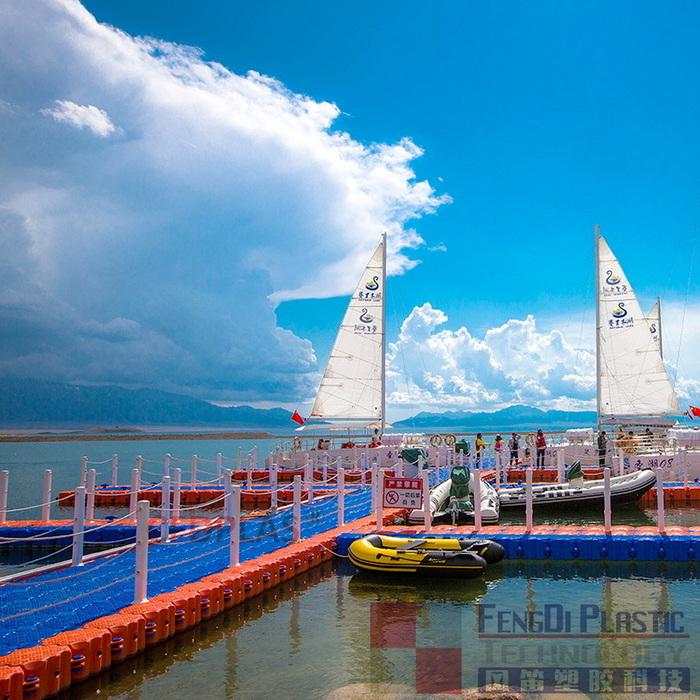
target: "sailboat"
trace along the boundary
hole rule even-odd
[[[308,420],[328,422],[352,429],[375,429],[380,437],[385,428],[386,404],[385,393],[386,331],[385,333],[386,234],[384,234],[366,266],[354,291],[340,326]]]
[[[624,422],[629,424],[667,426],[674,423],[669,417],[679,413],[679,404],[661,354],[660,307],[658,303],[650,316],[644,315],[630,282],[617,258],[596,226],[595,235],[596,259],[596,308],[597,408],[598,424]]]

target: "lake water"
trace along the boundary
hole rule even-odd
[[[235,698],[300,698],[415,697],[418,691],[437,693],[450,687],[474,688],[481,678],[508,678],[510,683],[537,683],[540,677],[564,683],[575,684],[591,697],[595,682],[637,683],[637,690],[617,697],[646,697],[641,670],[645,671],[648,691],[657,680],[688,682],[693,693],[700,690],[700,664],[697,650],[700,639],[700,589],[695,566],[623,564],[607,566],[579,563],[531,565],[506,561],[491,568],[482,580],[402,582],[367,578],[342,561],[312,571],[210,622],[71,690],[70,698],[100,697],[114,699],[201,697],[213,700]],[[530,619],[525,634],[517,622]],[[557,693],[551,697],[573,697]]]

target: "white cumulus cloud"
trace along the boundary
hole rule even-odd
[[[69,124],[80,129],[87,129],[99,137],[106,137],[115,132],[116,128],[105,111],[93,105],[81,105],[69,100],[55,100],[55,107],[42,109],[41,113],[52,118],[56,121]]]
[[[497,408],[514,402],[553,408],[592,408],[595,395],[595,357],[589,349],[574,347],[559,330],[539,331],[534,317],[530,315],[523,320],[512,319],[497,327],[490,329],[481,337],[475,337],[463,326],[454,330],[442,327],[448,322],[447,314],[428,303],[414,308],[404,321],[396,342],[390,344],[388,354],[390,402],[395,405],[414,405],[424,408],[478,409]]]
[[[286,299],[334,296],[349,292],[383,230],[389,233],[389,271],[399,274],[417,264],[409,252],[423,243],[412,224],[447,201],[426,181],[416,181],[411,163],[422,151],[407,137],[390,144],[366,144],[333,127],[340,108],[328,102],[292,92],[275,79],[253,72],[242,76],[204,58],[201,51],[152,38],[134,37],[97,21],[77,0],[37,0],[0,4],[0,100],[13,108],[0,110],[0,246],[0,373],[60,380],[116,383],[185,391],[219,400],[292,399],[310,394],[318,369],[311,343],[278,326],[273,304]],[[79,129],[56,129],[56,119],[106,138],[86,139]]]

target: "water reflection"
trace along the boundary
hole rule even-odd
[[[411,696],[417,683],[430,683],[443,661],[429,653],[437,649],[458,649],[462,667],[450,669],[463,687],[475,687],[479,668],[574,667],[583,674],[605,667],[672,665],[690,667],[693,675],[697,672],[696,641],[700,626],[696,565],[667,562],[504,562],[488,569],[483,579],[404,581],[360,574],[344,560],[315,569],[151,650],[72,690],[66,697],[81,698],[97,693],[108,698],[136,698],[201,696],[206,698],[337,697],[360,688],[379,694],[395,691]],[[685,635],[626,636],[629,613],[681,613]],[[547,605],[571,614],[571,636],[562,636],[559,626],[551,635],[538,628],[522,632],[517,621],[536,620]],[[580,619],[582,606],[586,606],[587,627],[581,634]],[[611,632],[600,632],[602,618]],[[420,665],[427,652],[431,665]]]

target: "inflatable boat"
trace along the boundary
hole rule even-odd
[[[504,555],[504,548],[497,543],[486,540],[469,540],[461,538],[410,538],[394,537],[375,534],[353,541],[348,551],[350,561],[361,570],[384,574],[402,574],[461,577],[474,577],[482,574],[487,565],[501,560]]]
[[[441,483],[431,490],[430,497],[430,506],[432,521],[437,523],[442,522],[465,523],[470,524],[474,522],[473,484],[471,482],[469,469],[464,466],[457,466],[452,468],[450,478]],[[484,525],[497,523],[499,516],[499,501],[498,492],[487,482],[481,479],[480,488],[480,499],[481,521]],[[420,524],[424,522],[423,510],[413,510],[409,515],[409,523]]]
[[[574,504],[593,505],[599,502],[602,506],[604,495],[604,479],[584,480],[579,463],[575,462],[571,466],[567,475],[568,481],[563,483],[543,484],[533,484],[533,503],[537,506],[563,506],[570,507]],[[610,477],[611,503],[623,503],[636,501],[656,483],[654,470],[645,469],[619,476]],[[501,488],[498,493],[501,508],[525,508],[525,486]]]

